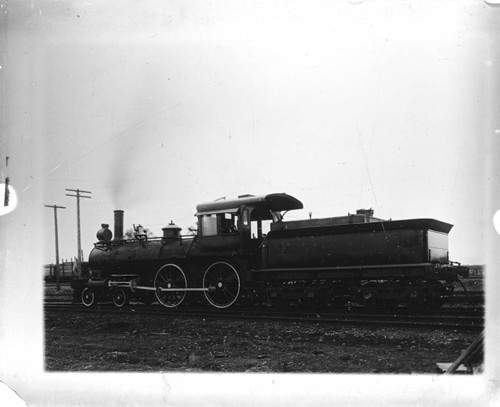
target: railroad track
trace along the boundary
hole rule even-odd
[[[454,294],[456,295],[447,298],[445,304],[460,304],[479,305],[484,304],[485,298],[484,293],[480,292],[474,292],[467,294],[461,292]],[[55,302],[60,301],[62,302],[67,301],[67,298],[71,298],[71,295],[64,293],[51,293],[49,294],[45,293],[45,302]]]
[[[263,307],[255,308],[245,308],[235,307],[230,309],[218,310],[205,307],[184,307],[173,309],[167,309],[157,306],[146,306],[142,304],[132,305],[122,308],[117,308],[112,305],[103,304],[92,307],[85,307],[81,304],[61,303],[46,303],[44,307],[47,312],[55,312],[114,313],[122,315],[127,314],[168,317],[189,317],[209,319],[247,319],[273,321],[308,322],[327,324],[356,325],[395,327],[430,328],[435,328],[447,330],[458,330],[462,329],[479,330],[484,329],[484,313],[482,309],[474,311],[459,311],[439,313],[440,310],[427,313],[402,311],[393,312],[387,311],[376,312],[356,309],[320,310],[303,310],[299,309],[287,310],[271,309]]]

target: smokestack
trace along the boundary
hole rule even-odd
[[[122,240],[123,238],[123,233],[124,215],[124,211],[122,210],[115,210],[114,213],[114,240]]]

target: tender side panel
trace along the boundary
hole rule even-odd
[[[292,233],[288,236],[279,238],[268,238],[267,243],[267,268],[327,267],[360,266],[394,264],[422,263],[427,261],[427,250],[424,244],[424,230],[394,230],[388,231],[357,233],[326,234],[303,236],[297,236]]]
[[[401,264],[391,265],[369,266],[333,267],[303,268],[277,268],[252,271],[256,280],[264,279],[268,281],[309,280],[348,280],[352,281],[359,280],[402,279],[440,279],[452,274],[454,270],[442,269],[438,269],[434,265],[427,263],[419,264]]]

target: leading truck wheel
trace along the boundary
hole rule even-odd
[[[174,264],[166,264],[159,269],[155,276],[154,285],[156,289],[155,295],[159,303],[166,307],[171,308],[179,306],[186,296],[186,291],[177,291],[176,288],[183,289],[187,289],[187,282],[185,274],[180,267]]]
[[[213,306],[217,308],[226,308],[232,305],[238,298],[240,291],[240,278],[235,268],[231,264],[224,262],[216,262],[209,266],[204,274],[203,281],[204,294],[208,302]]]
[[[116,307],[120,308],[124,306],[128,303],[128,295],[126,291],[122,288],[118,288],[113,291],[112,297],[113,303]]]
[[[96,302],[96,298],[95,294],[91,289],[87,288],[85,288],[82,292],[81,296],[82,302],[85,306],[89,307],[95,304]]]

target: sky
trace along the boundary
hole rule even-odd
[[[58,211],[60,256],[63,260],[77,256],[76,199],[66,196],[66,188],[90,191],[92,198],[81,200],[82,248],[86,260],[102,223],[113,224],[113,209],[125,210],[125,228],[139,223],[157,233],[172,220],[184,229],[194,224],[197,203],[244,194],[286,192],[304,202],[304,210],[288,213],[285,219],[340,216],[361,208],[374,208],[375,216],[386,219],[433,218],[454,224],[450,234],[450,259],[467,264],[489,264],[486,294],[500,291],[498,273],[500,236],[493,231],[492,217],[500,205],[500,137],[499,96],[500,8],[479,0],[407,1],[377,0],[265,0],[103,1],[35,0],[0,2],[0,189],[8,176],[17,198],[17,207],[8,213],[0,212],[0,349],[0,378],[33,405],[90,405],[115,398],[142,405],[195,405],[182,402],[197,394],[201,405],[219,391],[233,396],[239,405],[254,405],[279,393],[281,405],[290,405],[300,400],[333,400],[345,405],[452,405],[487,405],[493,377],[500,377],[489,352],[500,339],[500,307],[487,295],[487,352],[486,374],[463,381],[411,376],[411,385],[404,385],[405,377],[355,378],[348,376],[267,376],[242,379],[207,375],[197,382],[196,393],[186,375],[44,374],[43,299],[41,265],[55,260],[53,211],[44,205],[66,206]],[[217,398],[216,405],[235,405]]]
[[[464,263],[484,263],[484,202],[488,186],[484,108],[488,101],[488,78],[493,68],[489,9],[472,2],[372,2],[352,1],[282,2],[208,1],[150,2],[145,5],[128,2],[31,1],[31,6],[10,15],[5,69],[12,79],[6,83],[7,134],[36,143],[37,174],[17,186],[20,203],[35,188],[45,205],[66,206],[58,212],[60,258],[76,257],[76,198],[66,197],[66,188],[91,191],[92,199],[81,199],[81,229],[83,256],[87,259],[101,223],[113,224],[113,209],[125,210],[125,229],[140,223],[158,235],[171,219],[186,231],[193,223],[197,203],[243,194],[288,193],[303,201],[305,210],[287,214],[287,219],[339,216],[360,208],[375,208],[375,216],[387,219],[432,217],[455,225],[450,235],[450,258]],[[41,216],[41,227],[45,238],[44,264],[55,261],[53,212],[47,208]],[[11,169],[23,162],[13,155],[8,163]]]

